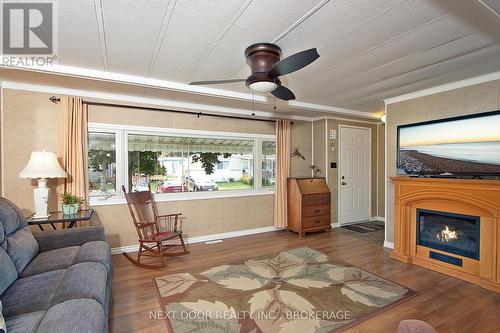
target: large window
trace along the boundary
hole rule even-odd
[[[223,196],[240,193],[268,191],[274,188],[275,180],[275,142],[273,136],[265,135],[212,133],[204,131],[161,130],[156,128],[130,127],[123,128],[111,125],[91,124],[89,128],[89,177],[90,195],[94,202],[123,198],[120,189],[123,184],[129,191],[142,191],[148,189],[166,199],[187,193],[194,195]]]

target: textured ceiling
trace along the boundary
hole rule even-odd
[[[198,80],[244,77],[250,73],[243,56],[244,47],[256,42],[273,42],[281,47],[285,56],[315,46],[321,56],[316,62],[304,69],[285,77],[282,81],[296,93],[297,101],[366,112],[377,112],[383,109],[383,99],[500,70],[500,17],[477,0],[216,0],[98,0],[90,1],[62,0],[58,2],[59,20],[59,65],[69,66],[183,83]],[[225,90],[249,93],[244,84],[233,83],[214,87]],[[278,103],[283,108],[287,108],[286,104]]]

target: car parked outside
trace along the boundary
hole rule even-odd
[[[157,189],[158,193],[170,193],[183,192],[187,192],[188,188],[184,184],[165,181],[163,182],[158,184]]]
[[[187,187],[189,191],[214,191],[218,190],[218,185],[212,179],[208,178],[197,178],[189,177],[190,176],[186,177],[184,183]]]
[[[149,182],[145,181],[138,181],[133,187],[132,191],[136,192],[143,191],[148,191],[150,189],[149,184]]]

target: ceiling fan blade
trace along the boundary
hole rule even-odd
[[[188,85],[204,85],[217,84],[221,84],[237,82],[244,82],[247,80],[245,79],[227,79],[225,80],[221,80],[203,81],[196,81],[188,83]]]
[[[308,65],[320,57],[315,47],[311,49],[307,50],[297,53],[285,58],[274,65],[270,72],[270,76],[273,77],[282,76],[291,73],[300,69]]]
[[[271,92],[272,95],[283,100],[291,100],[295,99],[295,96],[293,92],[287,88],[281,85]]]

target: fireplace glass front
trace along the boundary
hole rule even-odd
[[[479,259],[480,229],[480,218],[477,216],[464,215],[423,209],[417,209],[417,244],[423,246],[459,255],[477,260]]]

